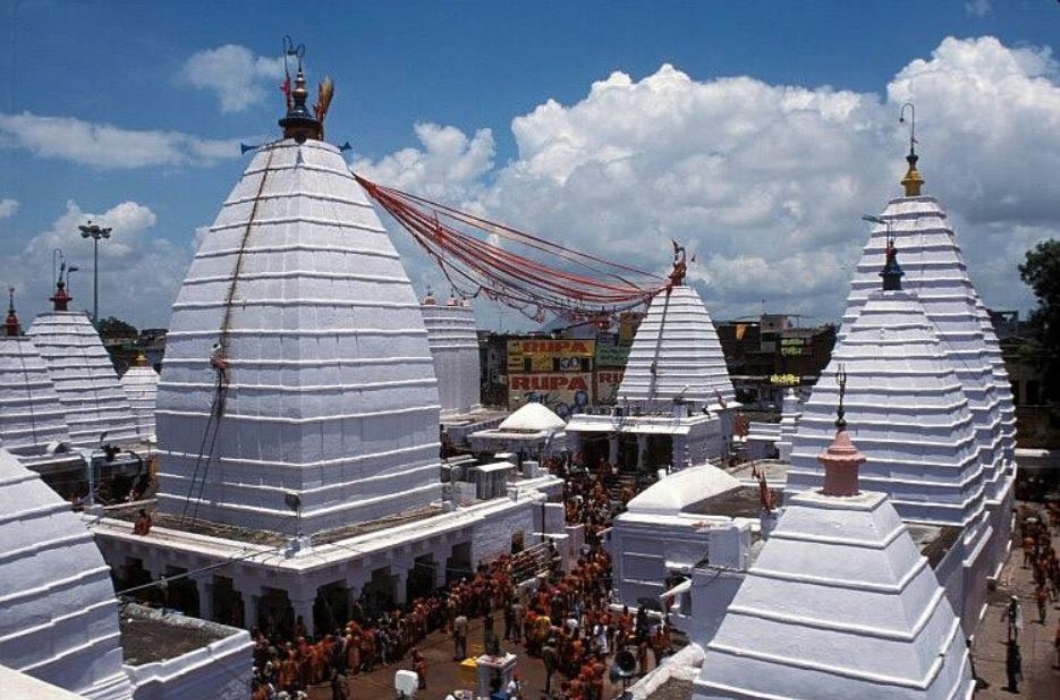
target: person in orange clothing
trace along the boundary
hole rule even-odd
[[[138,516],[134,524],[133,532],[135,535],[144,536],[148,535],[153,523],[152,519],[145,509],[140,509]]]
[[[292,695],[299,690],[299,665],[296,651],[292,648],[288,648],[288,657],[281,663],[279,676],[280,686],[283,690]]]
[[[412,654],[412,670],[417,674],[418,680],[418,688],[424,691],[427,687],[426,677],[427,667],[427,663],[424,655],[420,649],[414,648]]]

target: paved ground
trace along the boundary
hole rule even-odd
[[[976,696],[977,700],[1010,700],[1016,696],[1031,700],[1060,700],[1060,669],[1055,667],[1056,653],[1053,647],[1060,605],[1048,606],[1045,625],[1039,624],[1030,569],[1022,567],[1023,553],[1015,548],[1002,572],[997,593],[991,595],[990,604],[978,630],[973,651],[977,674],[990,685],[980,689]],[[1005,606],[1011,595],[1017,595],[1021,601],[1025,627],[1019,636],[1025,681],[1021,686],[1019,695],[1006,691],[1007,681],[1005,663],[1007,624],[1002,618]],[[1053,535],[1053,547],[1060,547],[1060,537]]]

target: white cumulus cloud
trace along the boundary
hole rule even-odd
[[[219,160],[240,157],[238,140],[207,140],[183,133],[170,131],[124,129],[113,125],[89,122],[72,117],[43,116],[24,112],[19,114],[0,114],[0,147],[17,147],[31,152],[38,157],[68,161],[101,170],[133,169],[154,166],[209,166]]]
[[[697,257],[689,276],[700,284],[714,316],[722,318],[758,313],[764,299],[770,312],[802,312],[822,322],[840,317],[850,275],[869,233],[861,215],[881,212],[889,199],[900,195],[909,131],[898,119],[901,104],[913,101],[926,192],[937,196],[950,213],[984,303],[995,308],[1026,307],[1031,297],[1018,281],[1016,266],[1029,245],[1060,232],[1056,172],[1060,172],[1060,87],[1056,62],[1046,48],[1008,48],[992,37],[963,40],[947,38],[927,57],[913,60],[888,83],[885,96],[817,86],[775,85],[744,76],[699,80],[668,64],[640,80],[620,72],[593,84],[584,98],[568,106],[551,99],[511,122],[519,155],[499,168],[492,167],[492,137],[488,157],[472,155],[475,138],[449,127],[418,128],[422,148],[403,150],[374,162],[360,160],[352,166],[372,179],[487,214],[491,218],[610,259],[663,272],[670,266],[670,237],[684,242]]]
[[[16,303],[23,326],[28,327],[36,314],[49,308],[48,298],[54,293],[52,275],[40,273],[52,269],[59,250],[67,264],[79,268],[70,276],[70,290],[74,298],[72,309],[87,310],[92,308],[93,241],[82,237],[78,226],[90,221],[112,229],[110,238],[99,242],[99,300],[101,317],[115,316],[138,326],[165,322],[190,260],[192,251],[153,234],[158,221],[155,213],[147,206],[129,201],[119,203],[102,212],[86,212],[75,201],[70,201],[48,228],[32,235],[19,247],[0,255],[0,264],[7,272],[3,283],[16,287]]]
[[[0,220],[13,216],[18,210],[19,206],[19,202],[12,198],[5,198],[0,201]]]
[[[269,89],[279,88],[279,80],[284,74],[284,59],[256,56],[249,48],[239,45],[227,44],[217,48],[200,51],[189,57],[181,68],[178,77],[180,81],[191,86],[217,93],[222,113],[240,112],[265,98]]]
[[[371,180],[406,190],[415,190],[429,197],[468,201],[480,188],[481,178],[492,169],[495,150],[494,140],[490,129],[480,129],[470,138],[457,128],[429,123],[417,123],[414,129],[420,148],[408,147],[385,157],[374,163],[366,159],[356,159],[351,166],[353,170]]]

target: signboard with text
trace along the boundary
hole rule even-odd
[[[591,370],[591,364],[596,352],[596,340],[528,339],[508,341],[508,374],[524,372],[538,373],[545,372],[579,372]]]
[[[593,401],[592,375],[588,373],[574,373],[542,372],[540,373],[513,373],[508,376],[509,410],[515,410],[528,403],[534,402],[541,403],[565,419],[576,413],[583,412]]]
[[[595,360],[597,367],[620,367],[624,368],[628,360],[630,350],[630,346],[612,345],[613,346],[597,345]]]
[[[596,380],[595,401],[595,405],[607,405],[616,403],[618,393],[624,374],[624,370],[598,370],[595,375]]]

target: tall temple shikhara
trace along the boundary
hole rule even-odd
[[[158,399],[157,419],[161,456],[159,504],[162,511],[217,522],[284,533],[321,531],[414,510],[439,498],[439,393],[419,303],[393,244],[337,147],[321,140],[322,120],[308,110],[306,78],[299,66],[286,115],[280,122],[285,138],[261,147],[204,238],[174,305]]]
[[[858,441],[871,459],[862,480],[871,488],[888,494],[900,516],[909,522],[960,528],[961,572],[945,577],[944,584],[969,633],[974,629],[985,601],[985,580],[998,572],[1007,552],[1015,473],[1014,416],[1011,391],[994,332],[971,281],[957,240],[937,199],[921,193],[924,181],[917,168],[918,157],[910,148],[903,196],[892,200],[880,217],[858,264],[830,368],[842,362],[857,377],[847,401],[852,421],[858,425]],[[826,371],[803,410],[794,440],[788,479],[788,493],[818,488],[824,473],[815,457],[828,442],[828,424],[836,404],[836,387]]]

